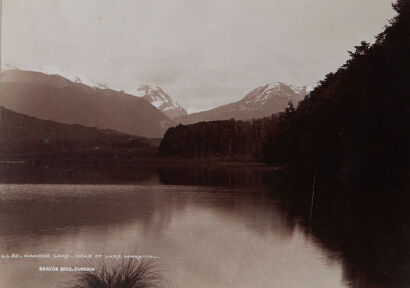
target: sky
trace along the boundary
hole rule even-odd
[[[45,66],[52,66],[73,74],[86,76],[110,87],[127,91],[134,90],[142,84],[158,85],[190,112],[201,111],[239,100],[255,88],[270,82],[279,81],[295,85],[312,85],[323,79],[326,74],[337,70],[348,58],[348,53],[363,40],[373,42],[375,37],[395,14],[388,0],[189,0],[2,0],[1,55],[1,64],[24,69],[42,70]]]

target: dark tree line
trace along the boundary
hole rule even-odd
[[[203,122],[185,126],[181,125],[169,129],[166,133],[161,143],[159,151],[161,155],[194,158],[210,158],[214,157],[221,158],[231,158],[253,160],[260,160],[263,158],[262,149],[269,134],[272,133],[272,127],[275,126],[276,117],[272,117],[249,121],[239,121],[231,120],[221,121]]]
[[[358,178],[367,175],[390,177],[403,176],[409,169],[410,133],[410,6],[408,0],[400,0],[394,6],[398,14],[378,37],[373,45],[363,42],[350,55],[350,59],[334,73],[329,73],[323,81],[295,109],[292,105],[283,113],[269,119],[254,120],[250,122],[236,121],[221,121],[171,128],[166,134],[160,148],[161,154],[191,157],[233,157],[237,156],[263,160],[271,164],[307,170],[316,175],[330,174]]]

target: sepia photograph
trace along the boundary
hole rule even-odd
[[[410,288],[410,0],[1,0],[0,145],[0,288]]]

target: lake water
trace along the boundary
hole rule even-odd
[[[181,185],[163,185],[165,180],[132,185],[95,185],[73,184],[58,185],[40,184],[0,184],[0,254],[34,254],[43,253],[76,255],[80,254],[105,255],[151,255],[159,258],[152,260],[170,287],[219,287],[227,288],[232,287],[327,288],[350,287],[344,276],[344,268],[337,253],[328,251],[315,241],[298,222],[287,217],[282,203],[269,196],[264,188],[213,187]],[[60,287],[72,279],[74,274],[70,272],[38,272],[40,266],[92,266],[99,262],[94,260],[65,259],[0,259],[0,287],[19,288],[35,288]]]

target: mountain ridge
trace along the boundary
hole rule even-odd
[[[95,127],[88,127],[76,124],[66,124],[53,121],[40,119],[19,113],[0,106],[1,115],[0,128],[0,158],[5,159],[44,159],[43,155],[52,155],[61,159],[65,157],[81,157],[82,153],[87,153],[87,155],[98,154],[106,156],[137,155],[149,153],[155,153],[155,142],[151,139],[129,135],[117,131],[106,129],[99,129]]]
[[[228,119],[245,120],[257,119],[267,117],[273,114],[285,111],[290,101],[295,105],[301,101],[306,96],[307,92],[306,86],[300,87],[289,85],[282,82],[271,82],[259,87],[255,88],[244,97],[238,101],[220,106],[212,109],[182,116],[175,118],[174,121],[180,124],[190,124],[207,121],[228,120]]]
[[[1,73],[1,105],[18,113],[38,118],[69,124],[78,124],[90,127],[97,127],[101,129],[110,129],[132,135],[136,135],[151,138],[160,138],[173,123],[166,115],[157,109],[144,99],[118,91],[93,87],[80,83],[73,82],[59,75],[49,75],[39,72],[19,70],[10,70]]]

